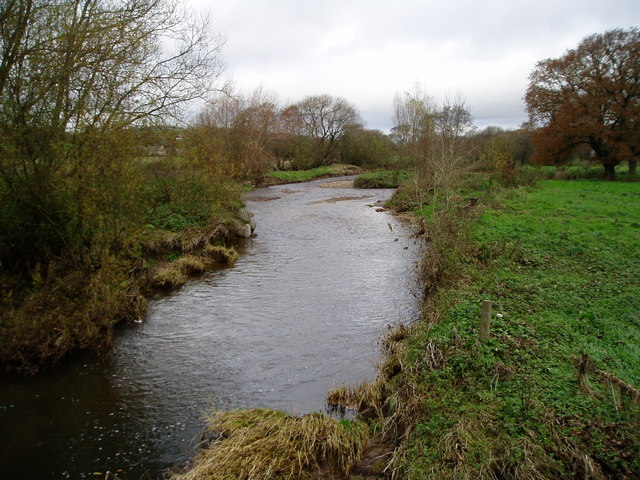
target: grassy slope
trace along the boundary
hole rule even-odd
[[[297,170],[273,171],[268,173],[268,177],[277,181],[277,183],[294,183],[305,182],[325,177],[342,176],[357,174],[361,172],[360,168],[348,165],[335,164],[328,166],[323,166],[307,170]],[[263,183],[269,184],[270,182],[267,178]]]
[[[354,184],[355,188],[360,188],[364,189],[369,188],[398,188],[401,183],[407,181],[411,174],[407,171],[397,171],[386,170],[382,171],[379,171],[367,173],[360,175],[355,179]]]
[[[476,250],[467,257],[463,281],[441,290],[431,300],[432,312],[442,312],[436,322],[422,322],[413,328],[404,350],[402,382],[417,400],[408,407],[415,423],[407,441],[402,463],[406,478],[536,478],[610,477],[636,476],[640,471],[639,406],[626,399],[624,407],[614,405],[610,387],[593,372],[589,376],[591,394],[578,386],[573,358],[586,352],[598,368],[610,373],[637,387],[640,383],[640,214],[640,184],[581,181],[551,181],[534,190],[516,190],[500,202],[502,207],[486,210],[471,232]],[[492,339],[483,346],[476,340],[482,299],[494,300],[494,312],[503,315],[492,319]]]

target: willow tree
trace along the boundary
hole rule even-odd
[[[129,127],[159,121],[178,114],[184,103],[207,94],[220,72],[220,38],[211,35],[208,20],[194,18],[176,0],[7,0],[0,5],[0,202],[4,206],[0,221],[0,263],[18,268],[53,257],[65,257],[80,265],[97,248],[115,248],[135,213],[136,181],[130,176],[132,153],[127,138]]]
[[[532,140],[535,151],[532,161],[546,164],[560,162],[571,156],[578,148],[586,146],[592,151],[594,156],[603,166],[608,179],[615,179],[615,165],[628,160],[631,173],[635,173],[636,160],[640,152],[640,30],[632,28],[628,30],[617,29],[587,37],[574,49],[568,50],[561,58],[540,61],[530,76],[530,83],[525,96],[530,124],[533,129]]]

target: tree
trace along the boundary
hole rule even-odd
[[[540,61],[530,76],[530,83],[525,96],[529,118],[528,126],[533,128],[532,140],[535,151],[533,161],[539,163],[553,163],[567,159],[579,147],[585,145],[590,148],[594,156],[603,166],[608,179],[615,179],[615,166],[624,161],[629,161],[630,171],[634,174],[637,157],[640,153],[640,30],[634,28],[627,30],[616,29],[587,37],[575,49],[569,50],[560,58]]]
[[[402,96],[396,95],[394,102],[396,124],[392,130],[392,136],[402,159],[414,165],[416,172],[416,191],[420,197],[423,190],[429,191],[433,198],[441,197],[447,205],[451,196],[451,186],[462,172],[472,148],[470,135],[474,129],[471,115],[461,95],[452,100],[448,98],[440,105],[436,104],[417,84],[413,92],[405,92]],[[419,203],[426,203],[425,199],[418,198]]]
[[[4,266],[45,261],[53,257],[64,257],[77,264],[83,263],[99,249],[114,247],[132,222],[137,185],[131,174],[135,153],[128,142],[130,127],[162,121],[177,116],[184,103],[207,94],[221,71],[220,58],[221,39],[210,36],[208,19],[194,19],[178,2],[171,0],[7,0],[0,5],[0,201],[4,208],[0,219],[0,259]]]
[[[428,143],[434,127],[433,121],[436,109],[435,101],[423,91],[420,85],[416,84],[412,92],[404,92],[403,95],[396,94],[394,98],[394,115],[395,125],[391,131],[391,136],[399,152],[401,161],[413,166],[423,163],[428,152]]]
[[[234,178],[242,179],[259,177],[264,171],[275,163],[271,146],[278,119],[278,110],[275,96],[259,88],[249,95],[228,91],[222,92],[200,112],[196,129],[201,131],[202,135],[196,134],[191,144],[220,172]]]
[[[391,166],[394,155],[393,148],[393,144],[389,136],[378,130],[368,130],[358,126],[353,126],[348,128],[341,143],[340,150],[341,163],[377,168]]]
[[[317,160],[319,164],[327,164],[336,158],[340,141],[347,132],[348,127],[356,125],[362,125],[362,120],[355,107],[343,98],[324,95],[309,96],[294,105],[303,133],[313,139],[316,149]]]

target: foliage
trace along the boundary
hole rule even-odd
[[[314,146],[314,167],[333,163],[337,158],[339,144],[350,127],[362,125],[362,121],[355,107],[343,98],[323,94],[319,95],[308,96],[294,105],[291,111],[301,133],[312,139]]]
[[[142,217],[148,213],[137,205],[136,194],[144,180],[135,161],[137,154],[130,127],[175,113],[179,105],[206,93],[219,73],[218,52],[220,41],[208,39],[207,24],[185,17],[178,3],[161,0],[140,0],[132,3],[95,0],[28,1],[13,0],[2,4],[2,55],[0,92],[3,108],[0,113],[0,201],[7,209],[0,219],[0,261],[11,270],[23,272],[53,257],[64,257],[77,266],[111,249],[120,248]],[[172,49],[165,48],[163,39],[175,39]],[[9,224],[19,225],[17,229],[9,228]]]
[[[354,181],[354,187],[363,189],[372,188],[398,188],[400,184],[407,181],[411,175],[410,172],[404,171],[396,171],[387,170],[383,171],[367,173],[358,176]]]
[[[513,169],[518,166],[528,164],[533,153],[531,144],[530,133],[526,130],[522,129],[514,130],[505,130],[499,127],[488,127],[473,135],[474,153],[478,166],[488,171],[508,168]]]
[[[378,168],[385,167],[390,168],[394,165],[395,155],[392,140],[386,135],[378,130],[368,130],[358,126],[352,126],[347,129],[346,133],[342,139],[340,147],[340,158],[342,163],[360,166],[368,168]]]
[[[549,59],[539,62],[530,77],[530,82],[525,98],[529,115],[530,126],[537,129],[531,133],[535,151],[533,162],[548,164],[560,162],[576,153],[579,148],[588,148],[584,155],[595,154],[595,159],[603,165],[609,179],[615,179],[614,166],[623,161],[630,161],[633,169],[640,151],[640,60],[640,32],[636,27],[628,30],[617,29],[587,37],[574,49],[568,51],[559,59]]]
[[[71,350],[104,348],[110,346],[114,326],[120,321],[142,318],[147,305],[139,292],[129,263],[110,256],[102,259],[101,265],[87,270],[54,273],[55,265],[50,263],[47,269],[41,268],[42,273],[34,274],[31,288],[20,291],[2,291],[2,320],[0,324],[0,368],[7,371],[14,370],[24,373],[35,373],[42,365],[55,363]],[[22,293],[26,298],[11,298]],[[20,300],[19,305],[14,307],[15,300]]]
[[[181,129],[160,126],[178,115],[183,104],[207,94],[220,73],[219,52],[221,40],[210,35],[207,18],[195,19],[177,1],[161,0],[11,0],[0,3],[0,205],[0,287],[2,291],[0,338],[2,367],[55,362],[71,349],[109,343],[112,325],[137,315],[138,309],[129,307],[140,301],[140,280],[145,272],[140,258],[154,238],[188,230],[189,242],[200,243],[199,229],[207,230],[214,216],[229,217],[239,204],[239,190],[217,176],[215,171],[188,151],[182,151]]]
[[[278,110],[274,96],[260,89],[256,89],[251,95],[245,95],[231,91],[220,92],[199,114],[198,127],[190,132],[188,139],[190,147],[196,151],[197,157],[209,163],[219,173],[225,176],[242,180],[259,177],[276,162],[273,143],[274,139],[272,132],[276,129],[278,120]]]
[[[454,100],[447,99],[439,107],[417,84],[413,92],[405,92],[403,96],[397,95],[394,102],[396,126],[392,128],[392,137],[397,147],[401,165],[414,166],[416,173],[414,180],[416,199],[419,204],[429,203],[428,196],[441,197],[448,202],[459,178],[472,159],[471,155],[472,147],[469,134],[474,130],[470,113],[463,100],[460,96]]]

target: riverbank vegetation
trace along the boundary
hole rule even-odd
[[[272,171],[267,174],[279,183],[293,183],[304,182],[321,178],[330,177],[354,175],[360,173],[362,169],[353,165],[337,164],[327,166],[319,167],[307,170],[290,170]],[[262,184],[272,183],[272,180],[263,180]]]
[[[640,187],[632,173],[627,178],[635,182],[604,183],[593,178],[594,172],[582,162],[566,167],[537,169],[514,162],[514,143],[488,141],[476,155],[469,137],[445,136],[453,129],[438,125],[429,111],[429,99],[418,90],[395,104],[407,121],[405,130],[419,134],[407,143],[406,154],[418,164],[414,178],[402,185],[390,205],[415,212],[428,245],[421,267],[426,297],[423,316],[415,324],[394,326],[382,339],[383,358],[376,381],[356,387],[341,386],[329,392],[327,403],[357,409],[377,433],[385,466],[383,474],[370,470],[368,477],[391,476],[402,478],[634,478],[640,470],[640,391],[640,371],[634,359],[640,351],[639,262],[635,253],[640,245],[640,233],[635,213],[640,207]],[[488,340],[480,337],[481,305],[489,300],[494,307]],[[545,177],[575,180],[540,180]],[[444,153],[452,156],[444,164]]]
[[[389,134],[365,128],[356,107],[345,99],[320,93],[285,106],[262,88],[249,94],[217,88],[222,40],[210,34],[207,20],[193,19],[176,1],[146,0],[132,2],[10,0],[0,5],[0,205],[0,369],[33,372],[76,349],[108,346],[116,324],[144,316],[146,294],[153,288],[175,288],[213,263],[234,263],[238,253],[229,246],[236,236],[251,236],[251,218],[241,208],[245,186],[287,182],[373,170],[355,181],[360,188],[400,187],[390,206],[413,213],[427,245],[422,267],[425,295],[424,315],[416,324],[392,327],[381,341],[384,355],[376,381],[356,387],[341,386],[330,393],[329,402],[358,410],[359,420],[340,422],[319,414],[297,418],[280,412],[254,410],[213,414],[209,428],[213,440],[184,478],[313,478],[361,474],[369,477],[434,478],[633,478],[640,470],[639,408],[640,266],[638,262],[640,194],[636,174],[638,113],[637,71],[638,29],[592,36],[562,58],[539,63],[525,97],[530,117],[525,129],[506,131],[493,126],[477,132],[462,96],[437,102],[418,86],[394,98],[395,125]],[[490,338],[479,340],[480,304],[487,299],[494,305]],[[208,101],[188,127],[179,109],[202,97]],[[602,183],[594,177],[616,178],[616,171],[629,182]],[[366,453],[377,452],[369,467],[357,464]],[[555,92],[556,78],[565,88]]]
[[[526,187],[503,191],[486,180],[467,185],[452,210],[422,212],[430,242],[422,269],[428,294],[423,319],[410,327],[398,326],[384,343],[387,353],[377,381],[360,403],[377,413],[384,432],[402,439],[389,462],[388,469],[406,478],[630,478],[638,472],[640,412],[637,387],[640,374],[635,358],[640,350],[638,281],[639,263],[634,254],[640,244],[638,225],[631,212],[640,207],[639,183],[604,183],[589,181],[546,181],[536,188]],[[479,339],[482,300],[492,300],[491,338],[485,343]],[[468,194],[480,202],[469,208]],[[620,201],[632,208],[621,212]]]
[[[213,438],[211,446],[203,450],[195,460],[195,467],[182,474],[173,475],[172,480],[192,480],[205,478],[214,480],[291,479],[341,478],[348,472],[361,456],[369,436],[367,427],[363,422],[346,420],[340,421],[321,414],[311,414],[300,417],[289,415],[284,412],[264,409],[215,412],[209,419],[208,432]]]
[[[408,180],[411,174],[409,171],[401,171],[383,170],[381,171],[369,172],[358,176],[354,181],[354,187],[363,189],[372,188],[398,188],[400,185]]]
[[[58,2],[11,0],[0,5],[1,34],[0,109],[0,312],[0,370],[32,371],[55,362],[76,348],[97,348],[109,344],[115,324],[143,316],[146,274],[160,258],[228,240],[240,204],[240,187],[213,169],[197,152],[193,143],[183,142],[180,129],[162,126],[179,116],[179,107],[210,92],[219,74],[221,40],[210,34],[207,20],[193,17],[177,2],[142,0],[131,3],[79,0]]]
[[[489,128],[476,133],[463,99],[447,100],[439,105],[418,87],[395,98],[396,125],[391,132],[395,170],[412,170],[389,205],[400,211],[413,212],[427,247],[421,267],[425,296],[423,315],[415,324],[392,326],[380,341],[383,354],[376,380],[356,386],[341,385],[328,392],[328,405],[356,410],[359,420],[367,423],[370,436],[362,457],[347,474],[355,478],[508,478],[634,478],[640,470],[640,391],[640,370],[634,360],[640,351],[638,246],[640,238],[635,212],[639,210],[640,190],[632,168],[626,176],[630,183],[600,183],[601,173],[590,166],[599,159],[586,150],[574,147],[562,165],[537,168],[527,164],[533,152],[530,132]],[[481,305],[491,303],[494,311],[483,316],[490,321],[489,336],[480,338]],[[387,172],[363,177],[370,182],[386,181]],[[539,163],[553,164],[560,158],[537,156]],[[200,461],[217,455],[215,442]]]

